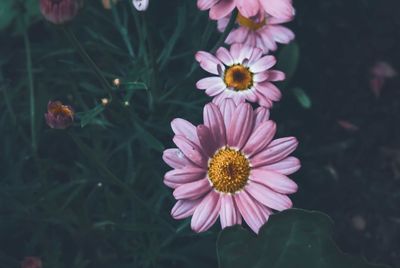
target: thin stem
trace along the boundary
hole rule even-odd
[[[101,83],[105,90],[109,93],[110,97],[114,95],[112,91],[112,87],[107,80],[103,75],[101,71],[94,61],[91,58],[81,44],[71,29],[67,27],[63,27],[63,29],[66,35],[83,59],[92,69]]]
[[[111,0],[112,6],[112,12],[118,31],[119,31],[122,38],[128,51],[129,55],[133,58],[135,57],[134,53],[133,48],[129,39],[128,33],[127,29],[125,25],[122,25],[119,14],[115,6]]]
[[[37,149],[36,127],[36,115],[35,98],[34,81],[32,69],[31,47],[29,38],[27,30],[25,30],[23,35],[26,54],[26,67],[28,75],[28,82],[30,101],[30,111],[31,133],[31,144],[33,152],[36,153]]]
[[[236,8],[232,13],[228,24],[226,28],[213,48],[212,48],[210,53],[214,53],[225,41],[227,37],[233,28],[235,24],[237,18],[238,12]]]
[[[136,202],[145,209],[152,213],[154,212],[154,209],[151,207],[136,194],[127,183],[121,180],[110,171],[102,161],[98,158],[96,153],[92,151],[92,149],[83,142],[80,137],[75,135],[71,134],[71,137],[82,153],[96,165],[96,167],[100,169],[102,174],[112,183],[120,187],[129,194],[131,198],[135,199]],[[175,232],[175,230],[168,222],[164,220],[161,216],[157,215],[158,217],[158,221],[171,231]]]

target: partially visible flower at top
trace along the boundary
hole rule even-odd
[[[149,0],[132,0],[132,2],[135,8],[139,11],[143,11],[147,10],[149,4]]]
[[[268,108],[272,107],[274,101],[279,101],[281,97],[281,91],[270,81],[281,81],[285,79],[285,73],[275,70],[268,70],[277,63],[275,57],[270,55],[262,57],[263,49],[246,46],[241,44],[233,44],[229,52],[225,47],[220,47],[216,52],[216,56],[204,51],[200,51],[196,53],[196,59],[204,70],[217,76],[204,78],[198,81],[196,85],[198,89],[205,90],[208,95],[214,97],[213,102],[219,103],[226,98],[232,98],[236,104],[245,100],[259,104]]]
[[[78,13],[83,4],[83,0],[40,0],[40,10],[43,16],[49,21],[55,24],[62,24],[67,22],[73,19]]]
[[[377,62],[371,69],[371,73],[370,86],[373,93],[376,97],[380,97],[383,88],[386,80],[390,78],[392,78],[398,75],[397,71],[392,67],[389,63],[381,61],[382,62]]]
[[[48,106],[48,111],[45,115],[46,122],[49,127],[56,129],[64,129],[72,125],[72,124],[74,120],[74,111],[71,106],[67,105],[63,105],[60,101],[49,101]]]
[[[217,20],[222,18],[230,14],[237,7],[239,11],[244,17],[249,18],[261,13],[266,12],[272,16],[281,19],[289,19],[293,17],[294,13],[294,9],[292,5],[292,0],[197,0],[197,5],[200,10],[210,10],[209,17],[213,20]]]
[[[250,46],[261,48],[264,54],[277,49],[277,43],[286,44],[290,43],[295,37],[294,33],[289,29],[279,24],[288,22],[292,20],[292,18],[285,19],[281,19],[271,16],[264,12],[262,14],[248,19],[239,13],[236,21],[239,27],[230,32],[225,42],[226,44],[241,43]],[[229,22],[229,16],[228,16],[218,20],[218,27],[219,31],[224,32]]]
[[[119,1],[117,0],[102,0],[103,7],[106,9],[112,9],[112,5],[114,5]]]
[[[276,130],[276,124],[269,120],[269,110],[261,106],[254,111],[249,103],[235,104],[232,99],[226,99],[218,106],[212,102],[204,106],[204,124],[196,127],[186,120],[180,119],[173,120],[171,125],[175,135],[173,140],[178,148],[164,150],[163,159],[173,170],[166,173],[163,182],[169,187],[174,189],[173,194],[177,201],[171,212],[172,216],[176,219],[181,219],[193,216],[191,220],[191,227],[196,232],[203,232],[209,229],[219,218],[222,228],[242,223],[242,217],[251,229],[256,233],[274,211],[281,211],[292,207],[292,203],[287,195],[297,192],[297,184],[286,176],[297,171],[300,167],[300,162],[297,158],[289,156],[296,148],[298,144],[297,139],[293,137],[282,138],[273,140]]]
[[[42,262],[40,258],[36,257],[25,257],[23,261],[21,263],[21,268],[42,268]]]

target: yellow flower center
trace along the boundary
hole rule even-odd
[[[239,13],[238,12],[237,18],[236,20],[239,25],[246,27],[254,31],[255,31],[266,25],[267,22],[265,18],[262,21],[258,22],[255,21],[251,19],[245,17]]]
[[[234,193],[244,188],[248,180],[250,172],[250,164],[246,156],[239,151],[227,147],[221,149],[214,154],[209,163],[208,170],[208,177],[211,183],[215,190],[219,192],[228,193]]]
[[[242,91],[250,88],[253,84],[253,73],[246,67],[240,64],[236,64],[231,66],[225,70],[224,79],[224,81],[227,86],[228,87],[232,88],[237,91]]]

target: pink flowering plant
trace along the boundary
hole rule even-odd
[[[310,3],[294,3],[290,0],[92,0],[5,0],[0,3],[1,48],[0,53],[0,102],[1,112],[0,168],[0,267],[46,268],[161,267],[224,267],[328,268],[345,267],[380,268],[359,257],[352,257],[340,251],[333,240],[333,222],[326,214],[305,208],[326,210],[342,204],[341,195],[329,195],[343,179],[335,170],[336,158],[325,164],[320,156],[338,153],[324,143],[333,139],[328,133],[314,130],[332,122],[337,131],[348,130],[341,135],[362,135],[363,124],[355,121],[355,130],[342,122],[354,122],[345,116],[326,119],[325,107],[304,89],[299,76],[308,81],[318,80],[318,70],[309,65],[310,56],[300,57],[300,51],[309,49],[310,43],[296,41],[294,32],[301,38],[302,25],[296,21],[294,4],[299,5],[298,14],[308,14]],[[370,76],[379,82],[379,99],[384,97],[383,87],[396,79],[395,65],[380,64],[371,69]],[[361,232],[369,228],[362,215],[348,221],[340,221],[339,227],[355,226]],[[346,142],[336,142],[344,153],[350,153]],[[362,185],[348,191],[352,198],[355,190],[362,191]],[[322,180],[327,172],[336,178]]]

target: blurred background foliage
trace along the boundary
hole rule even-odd
[[[216,243],[219,226],[198,236],[189,229],[189,220],[175,221],[168,215],[174,201],[170,191],[161,182],[167,169],[161,158],[162,149],[172,147],[170,121],[177,116],[197,123],[201,121],[201,108],[209,99],[195,87],[195,82],[205,74],[195,66],[193,55],[198,50],[210,50],[218,43],[220,35],[205,13],[197,10],[195,1],[175,0],[169,1],[153,0],[145,13],[136,12],[129,1],[121,1],[111,10],[104,9],[100,0],[87,1],[79,16],[66,27],[55,26],[44,21],[39,14],[36,0],[5,0],[0,3],[0,127],[0,267],[18,267],[24,256],[40,256],[44,261],[44,267],[60,268],[67,267],[213,267],[217,266]],[[398,78],[387,81],[378,99],[370,90],[370,70],[376,61],[386,61],[399,71],[400,65],[400,18],[397,14],[400,6],[397,0],[328,0],[293,1],[297,11],[296,20],[289,25],[297,35],[297,42],[278,50],[279,67],[289,73],[290,80],[280,84],[284,97],[272,110],[272,119],[278,122],[280,136],[295,135],[301,144],[296,154],[302,161],[303,169],[293,176],[300,186],[299,192],[293,196],[295,207],[319,210],[329,214],[335,222],[335,239],[343,250],[354,255],[366,256],[368,260],[400,267],[400,189],[400,95]],[[48,129],[43,120],[48,100],[60,100],[74,107],[77,117],[74,126],[65,131]],[[72,32],[99,67],[106,82],[99,79],[70,42]],[[105,84],[111,84],[118,77],[121,84],[108,91]],[[30,106],[32,89],[35,97],[33,115]]]

